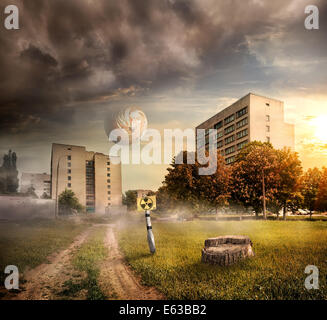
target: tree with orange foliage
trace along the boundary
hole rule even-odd
[[[174,205],[175,208],[182,207],[191,210],[198,206],[198,198],[196,192],[195,179],[197,168],[195,164],[187,164],[186,161],[187,153],[185,150],[182,155],[183,157],[183,164],[176,163],[175,158],[173,159],[172,163],[168,169],[167,168],[168,173],[164,178],[162,191],[168,194],[170,200]]]
[[[310,214],[310,219],[312,218],[312,214],[313,212],[316,208],[316,203],[318,199],[318,193],[321,177],[321,173],[319,169],[315,167],[314,169],[309,168],[302,177],[301,180],[301,192],[303,196],[304,201],[304,207],[309,210]]]
[[[320,181],[318,189],[316,205],[316,208],[318,211],[325,212],[327,211],[327,168],[323,167],[321,174]]]
[[[227,166],[223,158],[219,152],[217,152],[217,168],[214,174],[210,175],[201,175],[197,176],[196,181],[196,190],[198,195],[198,199],[203,203],[209,208],[214,208],[216,211],[216,215],[218,212],[218,208],[223,206],[228,205],[228,201],[231,196],[231,185],[232,181],[231,176],[232,170],[231,166]]]
[[[160,199],[167,199],[168,203],[167,195],[168,195],[170,205],[172,202],[175,207],[183,207],[190,211],[199,211],[203,209],[214,208],[217,210],[219,206],[226,204],[230,196],[231,168],[226,166],[224,161],[220,154],[217,158],[217,169],[215,173],[211,175],[199,175],[199,168],[202,166],[196,160],[194,164],[187,164],[186,159],[188,154],[185,150],[182,155],[184,160],[182,164],[176,164],[175,159],[173,161],[170,167],[163,183],[163,186],[159,188],[157,195]]]
[[[277,205],[278,210],[277,217],[279,216],[279,210],[283,207],[283,219],[286,220],[286,216],[287,206],[288,202],[294,199],[298,199],[297,194],[300,188],[300,180],[302,173],[302,168],[301,163],[296,152],[292,152],[289,148],[284,148],[280,150],[275,150],[277,157],[278,167],[276,172],[279,176],[278,183],[276,187],[276,191],[274,195],[274,201]]]
[[[257,216],[262,211],[266,220],[266,208],[267,204],[279,217],[279,211],[283,208],[283,215],[286,220],[286,210],[288,201],[294,197],[299,188],[299,182],[302,171],[301,163],[296,153],[287,148],[280,150],[274,149],[270,143],[265,143],[254,141],[245,146],[238,155],[236,159],[237,160],[233,167],[233,186],[234,184],[233,198],[241,202],[246,206],[252,206],[255,211]]]
[[[263,143],[258,141],[254,141],[245,146],[236,157],[236,161],[233,167],[233,198],[247,207],[253,207],[257,217],[260,212],[263,212],[264,218],[266,220],[266,200],[274,200],[274,196],[277,191],[276,187],[279,183],[278,166],[278,159],[275,151],[270,143]]]

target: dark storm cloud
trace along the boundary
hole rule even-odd
[[[26,59],[28,63],[35,64],[39,64],[41,68],[42,67],[46,69],[48,68],[55,67],[59,64],[57,62],[50,54],[42,52],[40,49],[30,44],[29,47],[21,52],[20,57],[22,60]]]
[[[13,133],[58,128],[63,124],[72,122],[77,111],[93,113],[90,109],[96,104],[124,94],[131,88],[136,95],[151,90],[178,86],[192,79],[204,77],[208,80],[198,84],[198,89],[205,84],[212,87],[222,85],[227,79],[232,82],[245,68],[249,78],[262,78],[265,72],[261,68],[262,56],[273,61],[275,51],[259,44],[281,30],[290,42],[283,42],[294,57],[312,54],[312,48],[300,50],[298,40],[306,41],[317,50],[326,48],[325,31],[308,35],[303,32],[304,2],[295,9],[289,7],[297,1],[276,1],[154,0],[120,0],[77,1],[73,0],[45,0],[13,1],[9,4],[17,4],[20,9],[21,30],[17,31],[0,30],[0,91],[0,132]],[[321,5],[320,11],[325,14],[326,5]],[[274,39],[270,43],[273,49]]]

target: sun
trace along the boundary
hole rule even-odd
[[[312,120],[312,123],[315,128],[315,134],[316,138],[320,140],[322,142],[327,142],[327,115],[320,115],[322,116],[318,116]]]

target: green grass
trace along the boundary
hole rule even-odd
[[[300,216],[288,216],[287,219],[289,221],[295,221],[293,220],[300,221],[327,221],[327,217],[325,214],[324,216],[320,215],[312,215],[312,217],[311,219],[309,215],[304,216],[298,215]],[[281,216],[280,219],[282,219]]]
[[[255,215],[250,215],[246,214],[242,215],[238,214],[223,214],[225,215],[219,214],[218,216],[214,215],[208,215],[210,214],[205,215],[199,215],[193,219],[198,220],[222,220],[239,220],[241,216],[242,220],[263,220],[263,215],[259,215],[258,219]],[[293,215],[291,216],[287,216],[286,220],[289,221],[327,221],[327,215],[312,215],[311,219],[309,215]],[[278,219],[276,215],[268,215],[266,219],[271,220],[283,220],[283,216],[281,214]]]
[[[194,221],[179,223],[153,223],[153,229],[156,241],[157,253],[153,256],[149,254],[144,223],[129,223],[124,229],[119,231],[119,242],[128,262],[142,278],[144,284],[156,286],[169,299],[327,299],[327,286],[326,282],[327,272],[327,223],[321,221]],[[254,244],[255,257],[248,259],[229,267],[212,266],[201,263],[201,252],[206,238],[228,234],[235,234],[248,235]],[[304,271],[306,266],[312,264],[319,268],[320,275],[319,290],[313,290],[307,291],[304,286],[306,275]]]
[[[99,270],[99,263],[107,257],[107,247],[105,246],[103,241],[106,229],[103,227],[98,227],[92,232],[87,241],[81,247],[77,249],[72,258],[72,266],[78,271],[87,275],[82,280],[76,279],[77,280],[70,279],[64,283],[65,287],[60,294],[66,298],[75,296],[76,294],[82,290],[86,290],[88,300],[103,300],[107,298],[101,290],[98,282]]]
[[[0,282],[2,286],[5,276],[3,272],[6,265],[16,265],[21,273],[28,268],[33,268],[42,263],[46,262],[49,255],[66,247],[72,242],[74,238],[86,228],[87,224],[77,224],[69,220],[46,220],[37,219],[28,221],[4,222],[0,222]]]

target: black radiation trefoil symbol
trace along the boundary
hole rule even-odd
[[[140,203],[140,206],[145,210],[149,210],[153,207],[153,203],[152,199],[148,198],[143,198]]]

